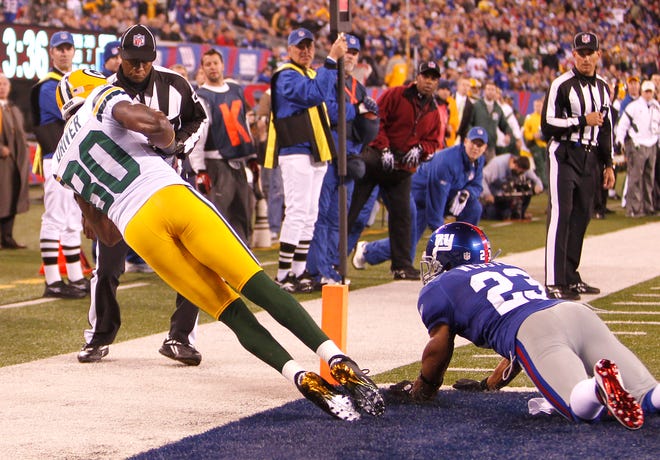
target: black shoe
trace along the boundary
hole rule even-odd
[[[200,364],[202,357],[200,353],[189,343],[183,343],[175,339],[167,338],[159,350],[159,353],[167,357],[190,366],[196,366]]]
[[[359,420],[360,414],[356,409],[350,396],[338,391],[338,388],[331,385],[316,373],[302,371],[297,374],[295,379],[297,388],[304,396],[330,415],[339,419],[349,421]]]
[[[600,289],[589,285],[581,281],[581,282],[576,283],[568,285],[570,291],[578,294],[598,294],[601,292]]]
[[[85,363],[98,362],[109,353],[109,345],[92,346],[85,344],[77,356],[79,363]]]
[[[297,285],[296,292],[303,293],[309,293],[314,292],[316,283],[312,276],[306,270],[296,279]]]
[[[373,416],[381,416],[385,410],[384,402],[377,386],[366,374],[370,371],[360,369],[356,363],[346,356],[341,355],[331,358],[329,365],[331,375],[338,383],[344,387],[351,396],[356,404],[360,409]]]
[[[393,276],[394,280],[420,280],[420,271],[412,267],[407,267],[407,268],[395,270],[393,272]]]
[[[298,280],[293,272],[288,272],[285,278],[281,280],[275,279],[275,281],[281,289],[289,293],[296,293],[298,286]]]
[[[552,299],[573,300],[580,300],[580,295],[576,292],[572,291],[565,286],[557,285],[550,285],[546,287],[546,291],[548,298]]]
[[[69,282],[69,286],[82,291],[86,293],[90,293],[90,281],[86,278],[82,278],[82,279],[75,281],[71,281]]]
[[[71,286],[64,283],[65,282],[61,280],[51,284],[47,284],[44,292],[43,297],[61,298],[68,299],[80,299],[86,297],[87,293],[81,290]]]

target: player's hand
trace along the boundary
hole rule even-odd
[[[195,184],[198,191],[206,196],[208,194],[211,188],[211,181],[209,175],[204,170],[200,170],[196,175]]]
[[[385,148],[381,150],[381,161],[384,172],[391,172],[394,168],[394,155],[389,148]]]
[[[403,161],[407,168],[416,168],[419,164],[422,152],[421,146],[417,145],[413,146],[404,156]]]
[[[403,380],[391,386],[387,389],[383,391],[384,395],[389,401],[397,403],[408,403],[413,402],[412,391],[413,383],[408,380]]]
[[[608,167],[604,169],[603,174],[603,188],[606,189],[610,189],[614,187],[615,183],[615,178],[614,171],[612,167]]]
[[[489,391],[486,383],[487,379],[483,379],[482,381],[478,381],[470,379],[459,379],[453,384],[453,388],[461,391],[476,392],[480,392]]]
[[[434,385],[424,382],[420,377],[412,384],[411,396],[414,401],[419,402],[426,402],[434,400],[437,394],[440,385]]]
[[[451,214],[458,217],[465,207],[469,198],[470,194],[469,190],[460,190],[456,195],[449,209]]]

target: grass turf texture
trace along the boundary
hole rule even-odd
[[[89,298],[78,300],[58,300],[51,302],[0,310],[0,367],[34,360],[79,350],[83,343],[82,332],[87,326]],[[34,187],[30,190],[32,201],[30,212],[17,216],[14,234],[17,240],[28,245],[29,249],[16,251],[0,250],[0,305],[40,299],[44,288],[43,277],[37,274],[41,263],[38,247],[40,217],[43,210],[41,187]],[[121,305],[122,326],[115,341],[119,342],[166,331],[169,326],[169,318],[174,310],[175,293],[154,274],[129,273],[122,276],[118,299]],[[544,246],[546,194],[534,197],[529,210],[536,218],[530,222],[481,221],[481,226],[489,237],[495,250],[502,248],[506,254],[530,250]],[[655,218],[627,219],[617,202],[610,201],[607,206],[616,211],[605,219],[592,221],[587,234],[599,234],[649,222]],[[351,290],[389,282],[392,278],[387,263],[359,271],[349,265],[347,277],[351,279]],[[656,376],[660,373],[660,362],[646,336],[626,336],[622,340],[635,351]],[[451,367],[490,368],[497,359],[472,358],[473,352],[461,349],[457,351],[456,360]],[[266,266],[266,271],[273,277],[276,271],[277,249],[273,247],[268,249],[256,249],[255,254]],[[365,231],[362,238],[372,240],[387,236],[383,216],[380,212],[373,226]],[[391,374],[377,377],[377,381],[390,382],[415,376],[417,372],[396,370]],[[609,300],[603,299],[594,304],[598,307],[613,310],[623,310],[621,306],[609,307]],[[301,302],[319,297],[320,293],[296,295]],[[91,246],[88,240],[83,240],[83,249],[91,260]],[[202,312],[199,323],[214,321]],[[418,246],[418,258],[425,245],[425,237]],[[649,326],[649,334],[657,333],[657,326]],[[454,375],[448,373],[447,382],[453,381]],[[620,295],[629,296],[634,289]]]

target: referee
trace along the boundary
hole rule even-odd
[[[612,126],[609,109],[611,103],[608,86],[605,80],[596,74],[596,68],[601,58],[598,37],[592,32],[581,32],[574,36],[573,47],[574,68],[556,78],[552,83],[546,95],[542,113],[541,128],[546,139],[550,139],[548,144],[549,202],[547,216],[547,233],[545,263],[546,276],[545,280],[547,293],[550,298],[578,300],[581,294],[598,294],[600,290],[585,283],[578,272],[584,236],[593,208],[593,198],[600,185],[608,189],[614,187],[614,173],[612,165]],[[598,161],[605,166],[601,178],[596,175]]]
[[[165,114],[173,125],[175,133],[175,149],[171,153],[159,152],[171,163],[189,153],[199,138],[206,116],[203,108],[190,84],[177,73],[153,64],[157,57],[156,38],[146,26],[138,24],[127,29],[121,37],[120,46],[121,64],[116,74],[108,78],[108,83],[121,87],[133,100]],[[78,354],[78,360],[82,363],[98,362],[109,353],[109,345],[114,342],[121,324],[121,316],[116,292],[119,284],[119,278],[124,271],[124,264],[129,247],[123,240],[112,247],[104,245],[99,239],[97,250],[97,266],[91,282],[91,302],[88,317],[90,328],[84,331],[85,344]],[[201,355],[194,346],[198,316],[198,308],[178,293],[175,310],[170,321],[170,330],[159,351],[162,355],[189,365],[198,365],[201,361]]]

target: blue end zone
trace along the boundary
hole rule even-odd
[[[527,411],[527,400],[538,393],[515,393],[505,392],[486,394],[443,391],[434,403],[426,405],[398,405],[389,401],[384,417],[378,418],[365,416],[358,422],[348,423],[332,419],[306,400],[299,400],[151,451],[137,455],[132,459],[205,459],[320,458],[324,459],[439,458],[615,458],[660,459],[660,419],[657,415],[648,417],[643,428],[634,432],[627,430],[611,418],[592,424],[579,424],[568,421],[558,414],[530,416]]]

